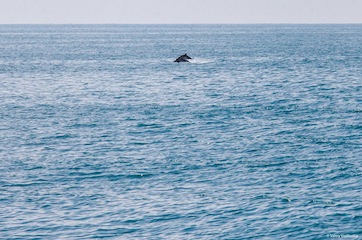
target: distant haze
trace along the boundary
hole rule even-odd
[[[362,23],[362,0],[0,0],[0,24],[44,23],[57,24],[79,23],[83,24],[94,23],[123,23],[127,24],[132,23],[141,24],[164,23],[168,24],[181,23],[293,23]]]

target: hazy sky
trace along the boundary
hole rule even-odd
[[[15,23],[362,23],[362,0],[0,0],[0,24]]]

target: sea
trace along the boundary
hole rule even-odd
[[[111,25],[0,25],[0,239],[244,239],[362,239],[362,24],[326,25],[217,25]],[[190,62],[176,63],[175,59],[186,52],[191,58]]]

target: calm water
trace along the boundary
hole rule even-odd
[[[81,239],[102,238],[125,239],[291,239],[362,238],[362,25],[58,25],[0,25],[0,239]],[[186,52],[194,58],[191,63],[173,63],[174,58]]]

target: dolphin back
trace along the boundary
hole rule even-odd
[[[188,60],[193,58],[190,57],[186,54],[185,54],[180,56],[173,62],[190,62]]]

